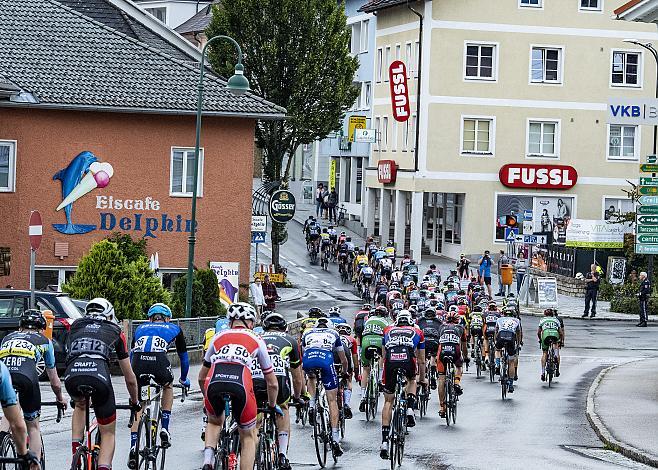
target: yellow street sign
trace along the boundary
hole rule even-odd
[[[269,277],[271,282],[277,283],[281,283],[285,281],[285,274],[281,273],[256,272],[254,276],[255,279],[259,279],[262,281],[266,275],[270,276]]]
[[[355,129],[366,129],[367,125],[367,120],[366,116],[350,116],[348,123],[348,142],[354,142],[354,137]]]
[[[334,158],[332,158],[330,163],[329,174],[329,190],[336,187],[336,170],[337,160]]]

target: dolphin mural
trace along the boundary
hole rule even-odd
[[[53,228],[63,234],[83,234],[95,230],[98,226],[89,224],[73,224],[71,218],[72,206],[75,201],[96,187],[101,188],[106,187],[113,174],[113,167],[108,163],[101,163],[91,151],[83,151],[76,156],[66,168],[59,171],[53,176],[53,180],[60,180],[62,187],[62,201],[56,210],[64,209],[67,224],[53,224]]]

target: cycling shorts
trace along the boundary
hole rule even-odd
[[[310,241],[314,241],[320,238],[320,234],[309,234],[308,237]]]
[[[555,334],[551,332],[543,332],[542,335],[542,351],[548,351],[549,348],[552,343],[558,343],[559,341],[559,334]]]
[[[257,411],[257,403],[250,369],[240,364],[224,363],[214,363],[212,368],[206,379],[206,391],[204,404],[208,414],[217,417],[224,414],[226,404],[225,397],[229,397],[231,401],[231,411],[240,428],[245,430],[251,429],[256,425]]]
[[[0,360],[0,405],[4,408],[11,406],[17,405],[17,398],[16,393],[13,387],[10,373],[4,362]]]
[[[473,326],[470,328],[470,332],[471,336],[477,337],[481,337],[483,333],[483,329],[481,327],[477,326]]]
[[[500,331],[497,336],[495,341],[496,349],[499,350],[506,349],[509,356],[512,357],[516,356],[517,352],[516,345],[516,334],[511,331]]]
[[[281,406],[286,405],[289,401],[292,395],[291,390],[290,381],[288,377],[281,376],[277,375],[278,387],[277,404]],[[267,403],[268,399],[266,380],[258,378],[253,380],[253,385],[257,403],[260,404]]]
[[[384,363],[382,383],[384,392],[392,395],[395,391],[396,381],[396,371],[400,369],[407,380],[414,380],[417,373],[416,359],[413,352],[408,352],[408,357],[406,360],[398,361],[393,361],[386,358]]]
[[[426,357],[436,357],[438,353],[439,345],[438,339],[433,337],[425,337],[425,349]]]
[[[361,354],[360,358],[362,367],[366,367],[370,366],[374,357],[374,351],[377,350],[380,357],[382,354],[382,348],[383,340],[382,336],[370,334],[362,337],[361,346]]]
[[[335,390],[338,386],[338,380],[333,360],[333,352],[316,348],[312,348],[304,350],[302,363],[303,369],[307,374],[312,375],[313,370],[320,370],[320,378],[326,390]]]
[[[463,364],[463,360],[461,350],[461,345],[454,343],[444,343],[440,345],[438,354],[439,360],[437,363],[437,372],[440,374],[445,374],[446,370],[445,365],[448,360],[451,360],[457,368],[461,368]]]
[[[133,371],[138,381],[139,387],[148,385],[150,381],[148,377],[142,377],[143,374],[149,374],[154,376],[154,381],[161,386],[165,386],[170,384],[175,380],[171,370],[171,366],[166,353],[156,353],[134,352],[131,363]]]
[[[11,376],[12,384],[18,395],[20,406],[23,412],[24,419],[27,421],[32,421],[39,418],[41,411],[41,393],[38,378],[35,373],[33,378],[15,371]]]
[[[84,399],[78,389],[81,386],[91,387],[93,391],[91,395],[91,405],[93,409],[98,423],[104,425],[113,423],[116,419],[116,406],[114,393],[111,380],[111,376],[107,362],[102,359],[79,357],[67,366],[64,379],[65,387],[68,393],[74,401],[78,402]]]

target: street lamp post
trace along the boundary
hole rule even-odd
[[[198,166],[200,146],[200,137],[203,101],[203,91],[204,87],[203,83],[205,67],[205,59],[208,48],[212,43],[221,40],[226,40],[231,42],[237,50],[238,54],[238,61],[234,69],[234,74],[228,81],[226,87],[230,92],[236,95],[241,95],[249,91],[249,82],[243,73],[244,69],[242,62],[243,55],[240,46],[235,40],[230,37],[222,35],[218,35],[210,39],[203,47],[199,67],[199,75],[197,105],[196,120],[196,136],[194,156],[194,169],[191,212],[191,224],[189,240],[188,262],[186,292],[185,317],[191,317],[194,267],[194,252],[196,239],[195,235],[196,231],[196,211],[198,176]]]
[[[625,39],[623,42],[631,43],[639,46],[651,52],[655,60],[656,66],[655,98],[658,99],[658,52],[651,43],[643,43],[635,39]],[[653,155],[656,155],[658,143],[658,124],[653,124]],[[654,259],[653,255],[648,255],[648,264],[647,268],[649,281],[653,282],[653,273]],[[656,176],[654,173],[652,176]]]

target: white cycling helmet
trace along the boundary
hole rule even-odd
[[[230,305],[227,310],[227,317],[229,321],[241,320],[244,321],[255,321],[257,316],[256,311],[253,306],[247,303],[242,302],[238,302]]]
[[[340,307],[336,306],[334,306],[329,309],[328,313],[330,317],[339,317],[341,312],[341,311]]]
[[[323,317],[317,319],[314,328],[334,329],[334,325],[332,321],[325,317]]]
[[[93,299],[86,305],[85,310],[85,315],[88,317],[115,322],[117,322],[113,305],[107,299],[98,297]]]
[[[410,326],[414,325],[414,321],[412,316],[410,312],[407,310],[403,310],[397,315],[396,320],[396,326]]]

